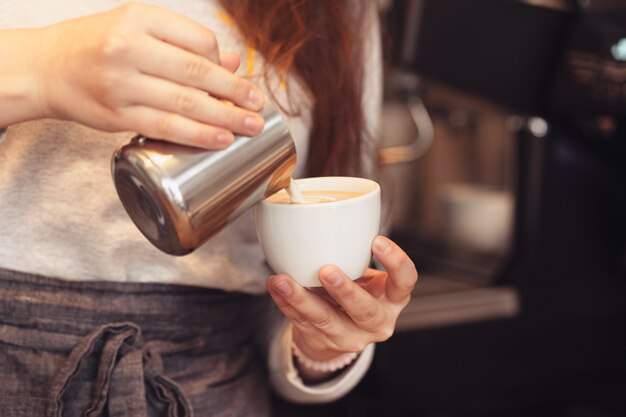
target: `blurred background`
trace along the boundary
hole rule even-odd
[[[401,316],[396,334],[386,343],[379,344],[372,368],[360,386],[340,402],[321,406],[295,406],[275,399],[276,416],[512,416],[614,417],[626,415],[626,0],[398,0],[381,2],[385,64],[385,95],[380,162],[385,204],[390,215],[384,220],[390,235],[406,249],[421,275],[411,302]]]

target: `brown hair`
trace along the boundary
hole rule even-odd
[[[366,132],[362,108],[363,74],[363,26],[369,1],[358,0],[221,0],[221,4],[237,25],[247,43],[261,53],[266,61],[281,73],[293,72],[303,83],[313,101],[309,151],[306,167],[307,175],[355,175],[361,172],[361,144]]]

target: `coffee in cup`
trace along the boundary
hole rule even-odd
[[[361,196],[363,193],[353,191],[325,190],[302,190],[301,194],[303,198],[303,202],[297,202],[297,204],[315,204],[326,203],[344,200]],[[290,204],[294,203],[289,195],[286,191],[282,190],[267,198],[267,201],[275,203],[286,204]]]

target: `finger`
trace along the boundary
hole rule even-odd
[[[336,351],[341,351],[343,347],[336,344],[330,337],[320,330],[314,327],[299,313],[292,307],[282,299],[282,297],[270,288],[268,292],[282,313],[294,326],[293,333],[294,341],[300,339],[299,347],[303,346],[301,339],[306,339],[305,345],[318,352],[321,352],[328,349],[329,347]]]
[[[139,70],[144,73],[171,81],[181,85],[192,87],[205,91],[214,96],[226,99],[243,108],[255,111],[260,110],[264,103],[264,96],[260,89],[248,80],[234,74],[225,67],[218,65],[203,57],[150,38],[144,38],[141,47],[131,48],[128,59],[138,63]]]
[[[363,276],[353,281],[369,293],[376,298],[382,298],[385,294],[386,272],[368,268],[364,273]],[[308,288],[308,290],[313,292],[333,306],[338,306],[337,302],[326,290],[323,286],[321,287],[316,287]]]
[[[310,325],[328,335],[333,336],[341,335],[346,333],[345,324],[345,317],[340,316],[330,305],[313,293],[300,286],[290,277],[286,275],[279,275],[271,277],[268,281],[268,288],[273,296],[279,297],[284,303],[279,303],[279,307],[285,303],[292,308],[294,312],[298,314],[298,320],[294,324],[305,327]]]
[[[349,278],[345,273],[335,266],[326,266],[320,270],[320,280],[326,290],[344,310],[359,328],[370,331],[376,330],[385,320],[385,311],[380,301],[376,299],[360,286]]]
[[[237,107],[216,99],[197,89],[183,87],[174,83],[153,77],[143,76],[138,78],[133,84],[132,92],[129,90],[126,100],[132,104],[137,104],[155,108],[166,112],[173,113],[210,125],[248,136],[254,136],[262,131],[264,123],[264,119],[260,114]]]
[[[284,300],[282,295],[281,295],[275,290],[268,286],[268,292],[281,312],[285,315],[286,318],[295,323],[305,322],[304,321],[303,317],[288,303]]]
[[[284,300],[282,296],[275,290],[270,287],[268,292],[279,309],[288,320],[292,322],[293,325],[299,328],[302,333],[309,335],[324,335],[324,333],[318,329],[312,326],[310,322],[303,317],[297,310]],[[328,341],[328,337],[318,337],[319,342],[323,342]]]
[[[388,274],[386,286],[386,294],[388,299],[393,302],[400,302],[406,300],[410,295],[417,281],[418,277],[414,264],[405,252],[393,242],[384,236],[378,236],[374,241],[372,249],[374,254],[383,266]]]
[[[327,302],[334,307],[338,307],[337,303],[332,297],[325,289],[324,287],[310,287],[312,288],[308,288],[308,290],[314,293],[325,301]]]
[[[307,319],[297,310],[287,302],[283,297],[272,285],[268,285],[268,292],[276,304],[279,309],[284,315],[290,321],[304,333],[309,334],[319,333],[324,334],[322,331],[313,326],[311,322]]]
[[[185,16],[176,13],[156,6],[142,5],[128,5],[121,7],[125,12],[131,15],[135,15],[137,24],[142,24],[144,29],[151,35],[160,40],[187,50],[193,53],[207,58],[213,62],[219,64],[220,58],[218,43],[214,33],[206,27]]]
[[[370,334],[360,329],[341,312],[341,317],[344,325],[340,332],[333,334],[327,332],[316,327],[282,297],[274,287],[273,282],[273,278],[268,279],[268,292],[281,311],[293,324],[295,328],[294,331],[299,330],[308,339],[307,344],[312,348],[318,345],[318,350],[331,349],[335,352],[361,352],[368,344],[377,339],[372,339]],[[381,341],[387,338],[380,338]]]
[[[386,283],[388,274],[386,272],[373,269],[367,269],[361,278],[354,281],[356,283],[376,299],[381,299],[386,298]]]
[[[221,52],[220,57],[221,65],[229,71],[233,73],[239,68],[240,63],[240,59],[239,55],[229,52]]]
[[[381,273],[381,271],[376,269],[371,268],[367,268],[365,272],[363,274],[357,281],[368,281],[379,276]]]
[[[232,143],[234,138],[232,132],[217,127],[204,124],[177,114],[167,112],[144,106],[137,105],[125,108],[122,113],[124,129],[135,131],[148,137],[165,140],[186,145],[209,149],[223,149]]]

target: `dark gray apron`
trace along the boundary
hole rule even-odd
[[[13,272],[0,269],[0,417],[77,417],[114,416],[124,417],[251,416],[269,416],[268,388],[254,336],[268,305],[267,298],[186,286],[103,282],[72,282]]]

